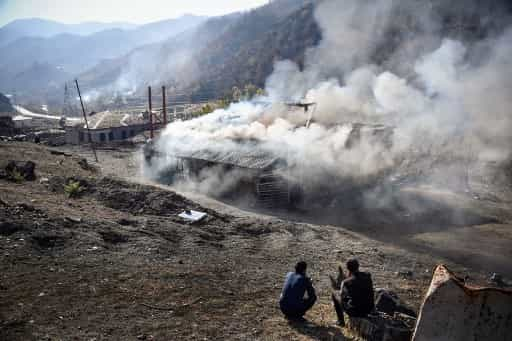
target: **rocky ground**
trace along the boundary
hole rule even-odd
[[[189,199],[165,188],[135,182],[137,163],[129,153],[101,151],[99,166],[85,166],[77,150],[60,154],[45,147],[27,143],[0,143],[0,160],[35,161],[37,180],[15,182],[0,178],[0,340],[211,340],[215,339],[250,340],[350,340],[346,330],[332,326],[335,318],[329,299],[330,287],[327,275],[334,272],[337,265],[351,257],[358,257],[364,270],[372,272],[375,286],[393,290],[414,309],[418,310],[436,264],[442,262],[461,274],[470,274],[472,281],[482,283],[489,274],[484,270],[435,252],[412,248],[338,226],[296,222],[267,215],[245,212],[214,201]],[[309,273],[318,291],[319,301],[307,315],[308,325],[291,324],[281,316],[277,304],[284,276],[300,258],[310,263]],[[197,224],[187,223],[176,215],[186,208],[208,212],[208,218]],[[64,189],[70,178],[81,183],[81,192],[71,199]]]

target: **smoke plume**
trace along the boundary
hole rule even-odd
[[[396,1],[327,0],[318,2],[315,13],[323,38],[319,45],[307,51],[304,66],[300,67],[291,61],[276,61],[273,74],[266,81],[266,96],[253,101],[233,104],[228,108],[197,119],[169,124],[158,141],[156,148],[164,153],[178,155],[203,148],[214,151],[235,151],[254,146],[240,141],[257,141],[259,147],[287,161],[289,168],[289,176],[308,186],[315,187],[346,183],[347,179],[354,183],[384,175],[398,177],[418,167],[437,169],[423,176],[423,181],[430,182],[440,174],[461,178],[469,166],[484,162],[502,163],[510,158],[512,107],[512,28],[489,29],[488,33],[466,40],[466,33],[447,29],[440,13],[445,9],[434,1],[430,7],[421,2]],[[393,129],[391,148],[378,138],[363,137],[357,145],[347,148],[347,143],[355,123],[380,124]],[[317,103],[313,110],[312,123],[306,127],[310,112],[280,104],[301,100]],[[207,182],[220,189],[218,175],[201,176],[203,185]],[[157,169],[173,167],[172,158],[161,162]],[[480,18],[479,24],[485,29],[486,18]]]

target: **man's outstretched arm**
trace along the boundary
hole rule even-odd
[[[306,280],[306,288],[307,294],[309,299],[316,300],[317,296],[316,297],[316,292],[314,286],[313,286],[311,278],[308,277]]]

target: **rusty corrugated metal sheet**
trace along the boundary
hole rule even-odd
[[[422,306],[412,341],[454,341],[479,340],[508,341],[512,340],[512,291],[498,288],[482,287],[473,287],[467,286],[444,266],[440,265],[435,270],[432,281]]]

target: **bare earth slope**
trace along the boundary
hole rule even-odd
[[[36,162],[37,181],[17,183],[0,180],[0,340],[203,340],[207,339],[258,340],[286,339],[309,340],[345,339],[342,329],[332,326],[335,316],[329,301],[330,291],[327,274],[332,273],[339,262],[357,255],[366,270],[372,272],[375,286],[394,290],[414,308],[418,308],[435,264],[445,260],[425,254],[415,253],[364,237],[339,227],[291,222],[234,210],[228,214],[205,208],[175,193],[161,188],[131,183],[80,167],[76,156],[54,155],[44,147],[26,143],[0,143],[0,160],[31,160]],[[284,276],[298,259],[307,259],[319,296],[319,302],[307,316],[311,323],[308,327],[291,325],[281,317],[277,303]],[[62,184],[67,177],[79,177],[89,185],[80,198],[70,199],[64,193]],[[187,224],[175,215],[186,207],[208,211],[208,219],[197,225]],[[404,278],[396,273],[410,270],[414,276]],[[457,264],[449,264],[457,271],[464,272],[468,270]],[[480,281],[485,274],[473,272],[471,276]],[[106,161],[109,152],[101,152],[100,159]]]

